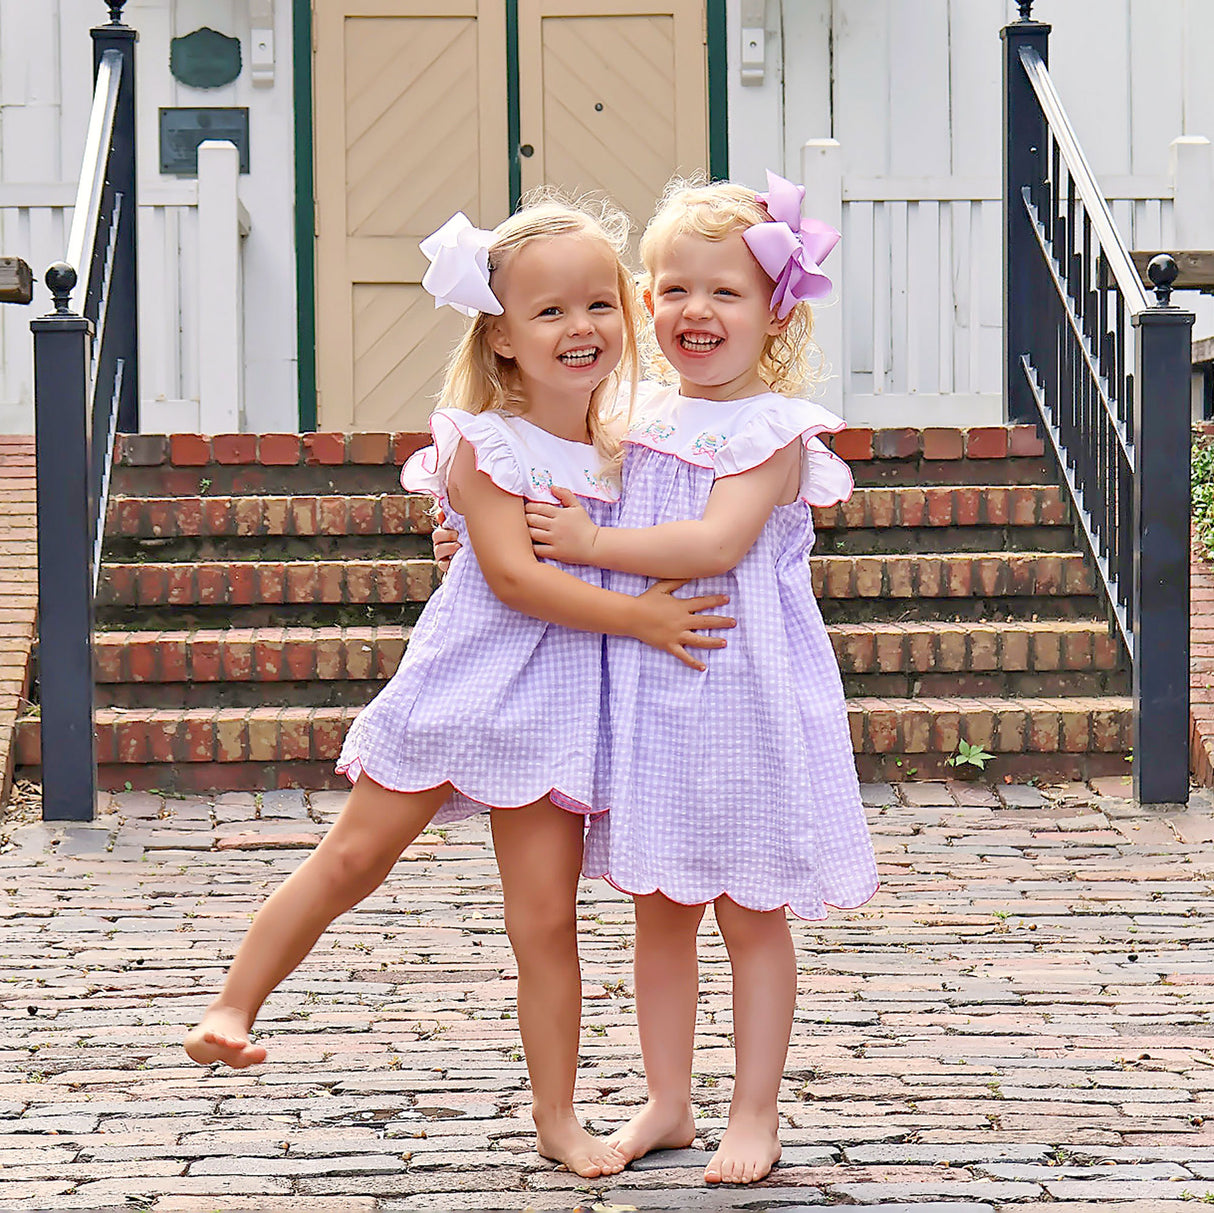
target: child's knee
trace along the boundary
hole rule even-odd
[[[385,856],[381,850],[368,841],[333,839],[328,847],[323,845],[314,855],[324,887],[323,896],[336,901],[357,902],[377,888],[391,868],[394,857]]]
[[[506,906],[505,923],[508,937],[515,952],[552,952],[576,949],[577,931],[576,912],[573,906],[551,903],[541,903],[520,907]]]

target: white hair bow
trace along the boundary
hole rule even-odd
[[[499,316],[504,309],[489,287],[488,251],[495,238],[494,233],[474,227],[464,212],[457,212],[438,229],[420,243],[420,249],[431,262],[422,280],[422,286],[435,297],[435,308],[446,305],[471,318],[480,312]]]

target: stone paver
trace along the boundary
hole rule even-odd
[[[134,1209],[170,1213],[252,1210],[399,1211],[629,1208],[701,1211],[844,1208],[886,1213],[1147,1212],[1214,1200],[1214,924],[1208,911],[1214,875],[1214,803],[1198,794],[1185,813],[1140,809],[1112,782],[1042,789],[958,783],[865,788],[884,884],[870,904],[796,927],[802,988],[781,1107],[786,1156],[769,1181],[751,1190],[707,1190],[698,1173],[724,1126],[731,1086],[728,963],[710,919],[701,934],[703,988],[694,1086],[701,1133],[695,1149],[652,1156],[613,1180],[595,1183],[558,1171],[531,1151],[525,1075],[513,1012],[513,970],[485,822],[426,833],[376,894],[334,928],[270,1001],[259,1026],[271,1060],[246,1073],[201,1070],[187,1062],[178,1041],[215,989],[251,912],[301,860],[341,806],[340,795],[296,792],[180,799],[133,793],[111,797],[92,826],[11,825],[0,830],[0,1209]],[[631,911],[626,897],[587,881],[580,900],[586,1003],[579,1099],[590,1123],[609,1131],[643,1099],[630,971]]]

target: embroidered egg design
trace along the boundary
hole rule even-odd
[[[532,484],[537,487],[550,490],[554,482],[551,473],[546,469],[538,469],[532,466],[530,474]]]
[[[711,454],[720,448],[725,441],[725,435],[703,432],[697,438],[692,447],[692,454]]]
[[[662,423],[658,421],[653,421],[640,432],[645,435],[658,440],[664,440],[670,437],[674,432],[674,426]]]

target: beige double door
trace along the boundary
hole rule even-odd
[[[643,224],[668,177],[707,167],[707,113],[703,0],[627,4],[616,0],[517,0],[517,72],[508,71],[507,0],[315,0],[314,31],[318,428],[330,430],[424,429],[450,348],[467,322],[449,309],[436,310],[419,283],[426,265],[417,243],[458,209],[488,228],[510,211],[509,84],[515,78],[519,116],[518,183],[524,192],[546,182],[574,190],[604,190]]]

